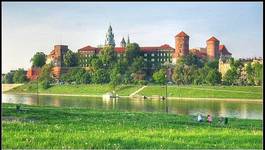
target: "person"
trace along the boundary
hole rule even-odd
[[[197,122],[202,122],[203,120],[202,116],[203,115],[199,114],[197,120],[199,121]]]
[[[209,114],[207,117],[207,121],[208,123],[212,123],[212,118]]]

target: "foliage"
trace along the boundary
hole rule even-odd
[[[208,75],[206,77],[206,82],[211,85],[214,85],[222,83],[221,82],[221,73],[214,69],[211,69],[208,73]]]
[[[153,78],[155,82],[161,84],[165,84],[166,82],[166,71],[163,69],[161,69],[159,70],[153,74]]]
[[[13,79],[14,73],[13,72],[9,72],[4,76],[3,83],[9,84],[14,83]]]
[[[110,84],[111,86],[114,90],[115,91],[116,86],[120,84],[122,80],[122,76],[121,75],[118,67],[116,67],[111,70],[110,79]]]
[[[13,79],[14,83],[25,83],[27,81],[26,72],[25,70],[20,68],[21,69],[16,70],[13,76]]]
[[[32,67],[41,67],[45,65],[46,61],[46,55],[42,52],[37,52],[31,59],[30,61],[32,62]]]
[[[53,82],[53,77],[52,73],[53,65],[51,64],[48,64],[44,65],[41,69],[40,74],[38,78],[39,81],[44,81],[45,80],[51,82]]]
[[[67,73],[62,75],[61,80],[68,83],[73,83],[73,82],[77,84],[87,84],[91,82],[91,77],[90,73],[83,68],[73,68],[69,69]]]
[[[92,75],[92,82],[95,83],[100,84],[107,83],[111,80],[110,79],[108,70],[103,69],[99,69],[95,71]]]
[[[224,83],[224,84],[229,85],[235,85],[236,84],[236,80],[238,77],[237,71],[236,68],[231,68],[233,69],[229,69],[225,74],[223,79]]]
[[[44,79],[44,80],[40,82],[40,84],[43,89],[47,89],[51,87],[50,81],[46,79]]]
[[[99,57],[101,59],[103,66],[106,66],[107,68],[112,66],[117,60],[117,55],[116,51],[115,51],[113,46],[106,46],[102,49],[101,49]]]
[[[127,45],[125,51],[125,58],[128,60],[129,64],[133,62],[135,58],[139,57],[140,55],[140,48],[138,44],[136,43],[131,43]]]
[[[69,67],[74,67],[78,65],[78,54],[73,52],[70,50],[68,50],[63,56],[63,60],[64,66]]]

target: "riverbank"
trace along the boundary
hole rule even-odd
[[[213,124],[203,123],[196,122],[196,118],[192,116],[178,115],[159,113],[140,113],[112,111],[97,109],[59,107],[46,107],[22,105],[22,109],[27,110],[22,112],[16,113],[15,104],[2,104],[3,114],[2,118],[3,132],[3,141],[2,145],[4,149],[10,148],[14,149],[19,148],[69,148],[94,149],[98,148],[103,149],[110,149],[149,148],[154,149],[175,148],[202,148],[206,149],[213,148],[230,148],[262,149],[262,120],[250,120],[230,118],[228,125],[221,125],[217,123],[217,118],[213,118]]]
[[[166,96],[166,89],[167,91],[167,95],[168,99],[187,99],[210,100],[219,100],[238,101],[242,100],[247,101],[262,101],[262,87],[244,86],[177,86],[173,85],[165,87],[166,86],[150,85],[145,87],[138,85],[121,85],[116,88],[117,94],[121,97],[128,97],[133,94],[142,96],[153,97]],[[88,84],[86,85],[55,85],[49,88],[50,89],[45,89],[39,88],[38,91],[40,95],[53,95],[76,96],[101,97],[106,93],[112,91],[109,85],[100,85]],[[21,86],[16,87],[4,93],[18,93],[25,94],[23,93],[33,94],[37,93],[37,84],[26,84]]]

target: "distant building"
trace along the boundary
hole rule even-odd
[[[208,57],[210,60],[219,59],[221,56],[223,60],[225,58],[230,58],[232,54],[230,53],[224,45],[219,45],[220,41],[214,37],[212,37],[206,41],[206,47],[196,48],[189,49],[189,36],[184,32],[182,31],[175,36],[175,48],[174,48],[167,44],[164,44],[160,46],[146,46],[140,47],[140,52],[144,59],[144,61],[148,62],[150,69],[155,69],[157,65],[164,65],[169,63],[173,65],[177,64],[177,59],[190,53],[194,54],[200,58]],[[63,56],[68,50],[68,45],[55,45],[53,49],[48,56],[46,63],[51,63],[55,66],[53,69],[53,73],[56,78],[59,78],[62,72],[64,72],[68,69],[63,65]],[[98,55],[101,50],[104,47],[102,46],[95,47],[88,45],[84,47],[77,50],[80,55],[80,67],[89,67],[88,61],[89,57],[94,55]],[[114,47],[116,46],[111,26],[110,25],[108,31],[106,35],[105,45],[113,46],[115,51],[117,52],[118,57],[124,57],[126,47],[130,42],[129,35],[126,43],[123,37],[120,43],[120,47]],[[34,75],[37,75],[37,70],[32,68],[28,71],[28,75],[30,79],[35,79]],[[226,69],[220,70],[224,73]],[[223,66],[224,64],[220,65]]]

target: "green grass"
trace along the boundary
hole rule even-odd
[[[106,93],[112,91],[111,87],[109,85],[105,84],[101,85],[97,84],[89,84],[85,85],[56,85],[51,87],[47,89],[42,89],[44,88],[39,87],[39,91],[40,93],[59,94],[71,94],[90,95],[101,95]],[[24,85],[16,87],[8,91],[8,92],[21,93],[36,93],[37,89],[37,85],[35,84],[24,84]],[[120,95],[122,96],[126,96],[140,88],[142,86],[128,85],[121,85],[116,88],[116,92]]]
[[[198,98],[224,98],[247,99],[262,99],[262,87],[246,86],[200,86],[191,85],[187,86],[168,86],[168,97],[177,97]],[[88,84],[86,85],[55,85],[50,88],[45,90],[46,89],[39,88],[39,93],[60,94],[68,94],[89,95],[101,95],[106,93],[112,91],[109,85],[105,84],[102,85],[98,84]],[[164,86],[154,85],[150,85],[137,94],[148,96],[156,95],[165,96],[165,91],[166,91]],[[128,96],[135,91],[141,87],[140,85],[121,85],[117,87],[117,93],[121,96]],[[26,85],[19,86],[12,89],[7,92],[20,93],[36,93],[37,89],[36,84],[24,84]]]
[[[151,149],[180,148],[202,148],[206,149],[215,148],[227,148],[262,149],[262,120],[247,120],[230,118],[228,125],[223,126],[218,124],[215,117],[213,124],[201,123],[196,123],[194,116],[187,116],[159,113],[139,113],[112,111],[81,108],[53,107],[45,107],[22,105],[22,109],[28,109],[27,112],[16,113],[14,104],[2,104],[3,113],[2,124],[3,137],[2,145],[4,149],[39,148],[69,148],[92,149],[100,148],[103,149],[112,149],[147,148]]]
[[[169,98],[170,97],[179,97],[200,98],[229,98],[248,99],[262,99],[262,87],[245,86],[197,86],[168,86],[167,89]],[[158,95],[162,95],[164,96],[166,92],[165,86],[156,86],[152,85],[154,86],[149,86],[140,92],[139,94],[147,96]]]

